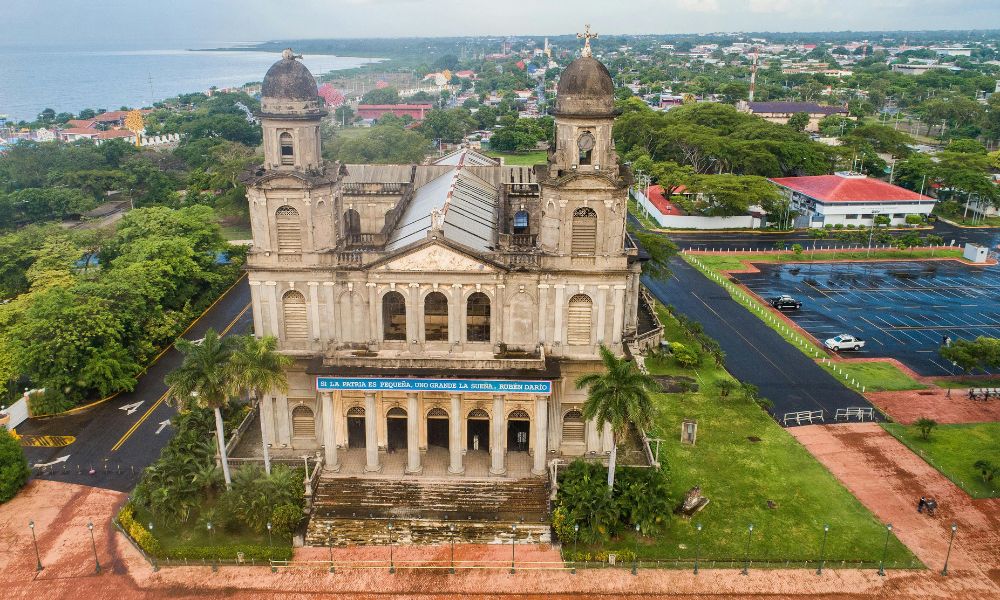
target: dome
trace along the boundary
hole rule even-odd
[[[282,52],[282,59],[272,65],[266,74],[263,80],[261,93],[263,98],[298,101],[315,101],[318,96],[318,87],[315,79],[309,70],[301,63],[295,59],[302,57],[294,55],[291,49],[287,49]]]
[[[614,113],[614,84],[610,73],[603,63],[589,55],[575,59],[563,72],[557,85],[556,114],[567,115],[607,115]]]

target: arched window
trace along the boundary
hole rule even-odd
[[[292,437],[297,438],[315,438],[315,420],[313,411],[308,407],[304,405],[299,405],[294,408],[292,412]]]
[[[528,211],[521,210],[514,213],[513,224],[513,234],[525,234],[529,233],[530,217]]]
[[[572,222],[571,254],[595,254],[596,250],[597,226],[597,216],[595,211],[588,207],[581,207],[574,211]]]
[[[591,341],[592,301],[586,294],[578,294],[573,296],[570,300],[568,308],[567,331],[567,345],[589,345]]]
[[[574,443],[581,444],[585,442],[584,431],[584,420],[581,411],[573,409],[567,412],[563,417],[562,430],[562,443]]]
[[[425,307],[424,312],[424,319],[425,341],[448,341],[448,301],[446,296],[439,292],[432,292],[426,296],[424,303]]]
[[[355,406],[350,408],[347,412],[347,417],[365,417],[365,409],[359,406]]]
[[[466,337],[468,342],[490,342],[490,337],[491,305],[489,297],[485,294],[481,292],[476,292],[469,296],[467,303],[467,333]]]
[[[301,225],[298,211],[294,208],[286,205],[277,209],[276,214],[277,245],[279,252],[301,252],[302,248],[301,237]]]
[[[382,304],[384,339],[391,341],[406,341],[406,305],[404,297],[399,292],[391,291],[384,296],[382,300]]]
[[[305,298],[300,292],[294,290],[287,292],[282,298],[284,326],[284,333],[285,339],[294,340],[301,340],[308,339],[307,316],[307,310]]]
[[[344,226],[345,234],[349,236],[361,233],[360,215],[355,209],[348,209],[344,214]]]
[[[294,165],[294,153],[292,135],[288,132],[282,132],[279,137],[281,165]]]

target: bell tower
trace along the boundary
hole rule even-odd
[[[282,51],[282,58],[271,67],[263,80],[260,118],[262,126],[265,161],[264,168],[268,170],[308,172],[319,171],[322,165],[320,121],[327,114],[319,97],[315,79],[290,48]]]

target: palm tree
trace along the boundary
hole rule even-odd
[[[285,369],[293,362],[291,358],[276,351],[277,340],[273,335],[258,339],[253,336],[244,336],[237,339],[230,363],[231,377],[234,392],[238,395],[248,394],[255,403],[264,394],[271,390],[287,393],[288,385]],[[261,427],[265,472],[270,476],[271,468],[263,412],[259,416]]]
[[[224,479],[227,489],[231,489],[231,479],[226,450],[226,446],[221,409],[228,404],[232,390],[230,360],[233,350],[232,338],[223,339],[213,329],[209,329],[200,343],[178,338],[175,346],[184,356],[182,364],[165,378],[165,382],[170,388],[167,392],[173,401],[182,405],[191,403],[214,410],[218,448],[221,459]]]
[[[599,351],[605,368],[605,373],[590,373],[579,377],[575,382],[578,389],[587,388],[587,399],[583,406],[583,415],[587,420],[594,419],[600,428],[610,422],[612,435],[612,445],[608,473],[608,494],[612,491],[614,483],[618,440],[625,438],[631,424],[641,430],[645,430],[652,426],[654,410],[651,394],[656,388],[657,384],[651,376],[639,370],[635,363],[626,359],[616,357],[612,351],[602,344]]]

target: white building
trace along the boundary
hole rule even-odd
[[[934,199],[894,185],[856,173],[840,172],[830,175],[775,178],[770,179],[791,199],[793,209],[802,213],[796,225],[820,228],[826,225],[842,225],[871,226],[876,215],[889,216],[891,225],[904,225],[906,216],[912,214],[929,215],[936,203]]]

